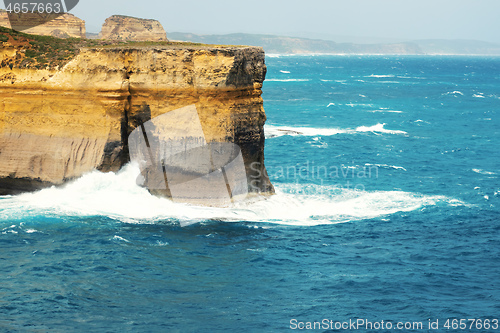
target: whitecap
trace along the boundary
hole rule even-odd
[[[456,96],[459,95],[463,96],[465,94],[460,91],[454,91],[452,92],[448,92],[441,95],[452,95]]]
[[[379,112],[382,113],[403,113],[403,111],[397,110],[381,109],[377,109],[379,110],[371,110],[367,112],[377,113]]]
[[[280,72],[286,74],[290,74],[291,72],[290,71],[280,70]]]
[[[475,94],[471,97],[478,98],[487,98],[482,94]]]
[[[350,104],[345,104],[346,106],[355,107],[363,107],[367,108],[365,107],[371,108],[375,106],[373,104],[363,103],[348,103]]]
[[[266,138],[270,138],[277,137],[285,135],[296,136],[330,136],[342,133],[348,133],[348,130],[346,130],[335,128],[324,128],[304,127],[278,126],[267,124],[264,126]]]
[[[366,163],[365,166],[373,166],[385,168],[391,168],[393,169],[407,171],[407,169],[401,166],[390,165],[386,164],[374,164]]]
[[[383,127],[387,124],[383,123],[378,123],[378,124],[371,126],[361,126],[357,128],[356,129],[357,132],[374,132],[392,134],[398,134],[407,135],[408,133],[404,131],[398,130],[388,130]]]
[[[293,136],[330,136],[340,134],[353,134],[365,132],[382,133],[388,134],[409,135],[406,131],[384,129],[385,123],[379,123],[372,126],[360,126],[355,129],[326,128],[305,127],[285,126],[281,126],[266,124],[264,127],[266,138],[272,138],[286,135]]]
[[[130,243],[130,241],[120,236],[116,235],[110,240],[122,241],[128,243]]]
[[[472,169],[472,171],[479,174],[488,175],[494,175],[497,173],[493,172],[487,171],[480,169]]]
[[[273,82],[307,82],[311,80],[309,79],[267,79],[264,81]]]
[[[363,77],[370,78],[394,78],[395,76],[396,75],[389,74],[383,75],[379,75],[374,74],[366,76]]]

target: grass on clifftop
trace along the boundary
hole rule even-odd
[[[14,58],[4,58],[0,65],[0,67],[21,68],[52,69],[63,66],[76,56],[82,48],[87,48],[102,47],[106,48],[119,47],[152,47],[156,46],[167,47],[233,47],[228,45],[211,45],[198,43],[184,42],[154,42],[146,41],[142,42],[101,40],[97,39],[89,39],[71,38],[63,39],[50,36],[32,35],[24,33],[3,27],[0,27],[0,48],[13,47],[19,51]]]
[[[53,68],[66,64],[78,54],[81,47],[90,46],[96,46],[99,42],[95,40],[84,40],[77,38],[72,38],[62,39],[49,36],[32,35],[23,33],[0,26],[0,42],[2,42],[2,48],[11,46],[19,50],[15,58],[8,59],[4,59],[0,65],[2,67],[7,66],[21,68],[35,68],[39,69],[48,67]]]

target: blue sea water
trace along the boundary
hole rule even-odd
[[[500,315],[500,58],[425,56],[274,56],[267,57],[268,75],[263,88],[266,113],[266,167],[278,194],[268,200],[230,209],[190,207],[150,196],[135,184],[137,168],[131,164],[117,174],[93,172],[65,187],[0,199],[0,332],[271,332],[292,331],[310,322],[332,323],[331,327],[317,326],[317,331],[355,332],[353,328],[337,328],[332,324],[360,320],[397,323],[422,322],[422,329],[367,329],[359,326],[359,331],[394,332],[446,332],[446,319],[479,319],[489,327],[467,323],[467,332],[500,332],[494,322]],[[428,322],[439,320],[438,330],[429,328]]]

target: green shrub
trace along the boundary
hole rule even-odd
[[[37,53],[36,51],[29,49],[25,51],[25,56],[28,58],[32,58],[36,57]]]

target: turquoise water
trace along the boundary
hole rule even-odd
[[[469,326],[466,331],[495,332],[493,319],[500,319],[500,116],[500,58],[472,57],[275,56],[267,57],[268,73],[263,96],[268,119],[266,127],[266,166],[278,194],[266,201],[229,209],[184,206],[156,198],[134,184],[138,168],[131,164],[118,174],[93,172],[62,189],[46,189],[41,192],[0,198],[0,332],[130,331],[135,332],[286,332],[300,323],[329,321],[340,322],[362,319],[374,322],[423,322],[421,332],[445,331],[446,319],[474,318],[492,322],[488,330]],[[439,321],[439,330],[430,330],[428,320]],[[329,326],[317,331],[348,331]],[[412,331],[379,329],[370,331]]]

